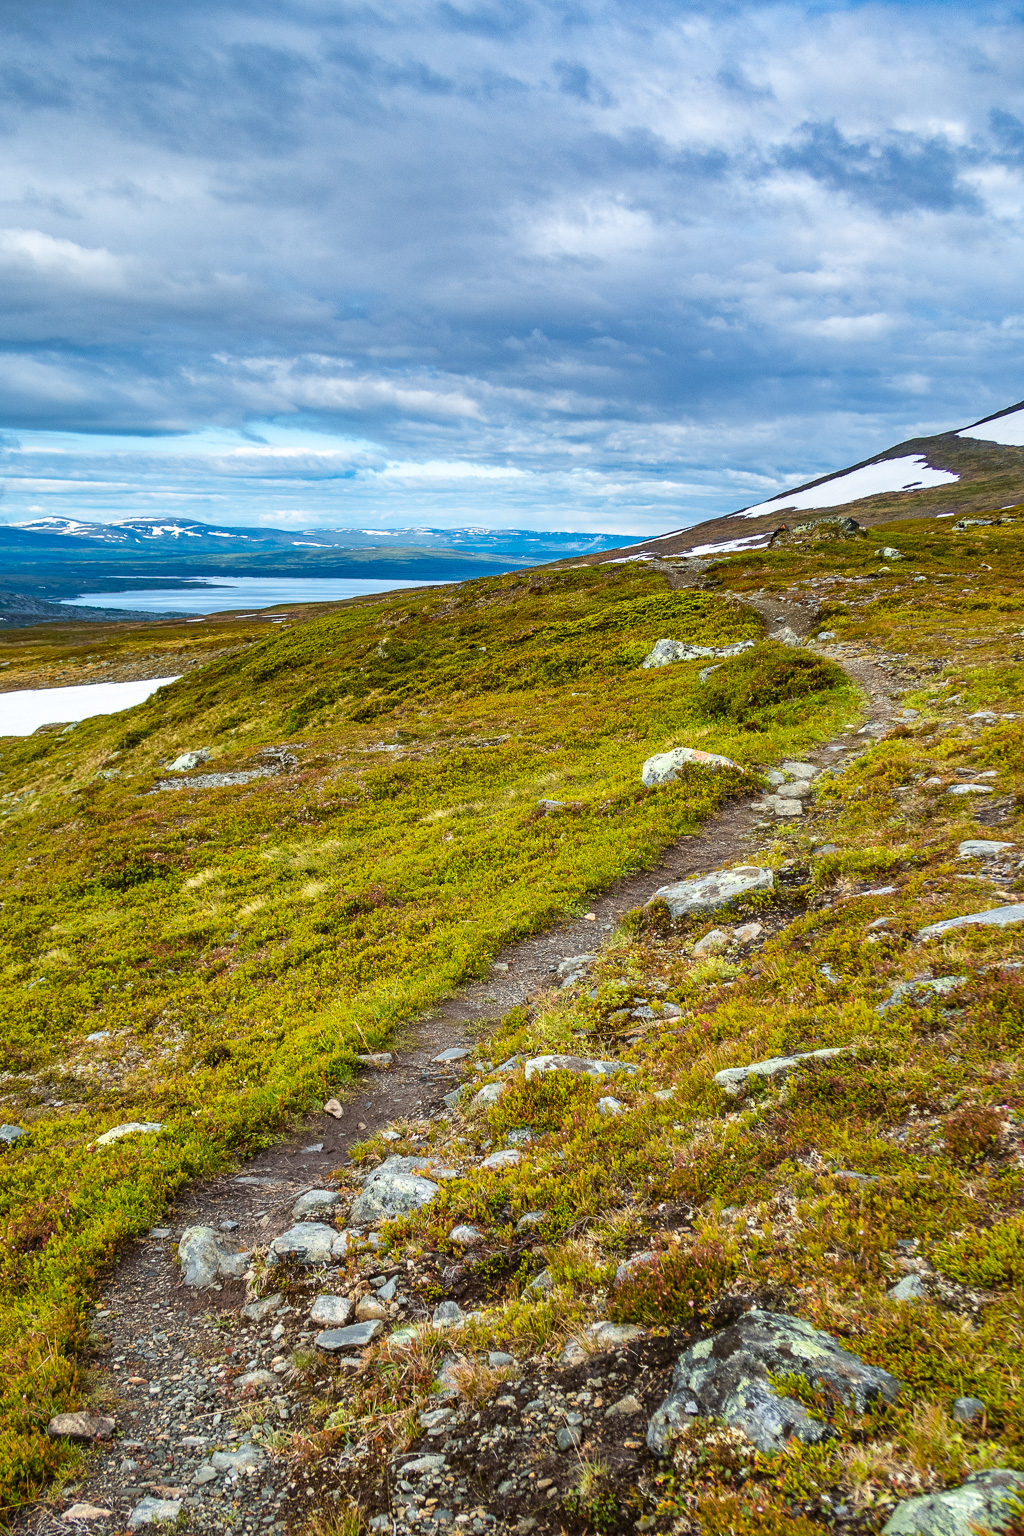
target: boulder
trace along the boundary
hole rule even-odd
[[[941,921],[927,926],[917,931],[915,937],[919,940],[926,940],[956,929],[973,925],[988,925],[1004,927],[1024,922],[1024,904],[1014,904],[994,908],[981,912]]]
[[[439,1185],[422,1175],[422,1171],[432,1168],[431,1158],[392,1156],[367,1176],[363,1190],[352,1207],[351,1220],[354,1226],[372,1225],[412,1212],[428,1204],[439,1193]]]
[[[341,1235],[334,1227],[321,1223],[304,1222],[294,1225],[271,1242],[271,1251],[279,1260],[285,1259],[304,1264],[324,1264],[330,1262],[334,1256],[334,1246]]]
[[[20,1126],[5,1123],[0,1126],[0,1143],[10,1146],[26,1136],[27,1134],[24,1129]]]
[[[314,1211],[331,1208],[340,1203],[342,1197],[335,1191],[315,1189],[302,1194],[292,1208],[292,1217],[296,1220],[300,1220]]]
[[[646,787],[654,787],[675,782],[681,769],[690,765],[718,771],[730,770],[740,773],[744,771],[740,765],[721,755],[690,748],[680,747],[667,752],[656,754],[645,761],[642,770],[642,781]]]
[[[955,1399],[952,1406],[951,1415],[954,1421],[967,1424],[977,1423],[984,1419],[987,1411],[985,1403],[981,1399],[971,1396],[965,1396]]]
[[[602,1348],[622,1347],[644,1336],[644,1331],[641,1327],[631,1324],[619,1324],[606,1321],[600,1321],[587,1327],[586,1332],[587,1336]]]
[[[187,751],[165,765],[166,771],[175,772],[188,772],[196,768],[209,759],[210,753],[208,749],[195,749]]]
[[[775,877],[772,871],[755,866],[738,866],[732,869],[715,871],[706,875],[692,877],[657,889],[650,901],[664,901],[674,919],[697,915],[706,915],[720,910],[739,898],[774,891]]]
[[[95,1146],[102,1146],[108,1145],[125,1137],[142,1134],[154,1134],[160,1132],[163,1128],[162,1123],[154,1122],[141,1122],[133,1121],[114,1126],[96,1139]]]
[[[309,1313],[309,1321],[313,1324],[321,1326],[342,1327],[350,1322],[354,1308],[352,1300],[348,1297],[323,1294],[316,1299]]]
[[[763,1454],[781,1452],[790,1436],[811,1445],[834,1434],[829,1424],[812,1419],[799,1400],[779,1395],[770,1376],[796,1373],[862,1412],[877,1398],[894,1403],[903,1385],[886,1371],[863,1362],[831,1336],[799,1318],[753,1309],[736,1323],[696,1343],[679,1357],[673,1373],[673,1391],[654,1414],[648,1426],[647,1445],[657,1456],[665,1455],[673,1431],[699,1415],[719,1419],[742,1432]]]
[[[547,1054],[527,1060],[523,1067],[526,1082],[554,1071],[566,1071],[580,1075],[587,1075],[601,1082],[606,1077],[621,1073],[632,1075],[638,1071],[636,1064],[556,1054]]]
[[[1014,1516],[1014,1502],[1024,1494],[1024,1471],[995,1468],[971,1474],[959,1487],[905,1500],[898,1505],[883,1529],[882,1536],[976,1536],[980,1530],[997,1536],[1009,1526]]]
[[[824,1048],[810,1052],[802,1052],[783,1057],[770,1058],[744,1066],[724,1069],[715,1074],[714,1083],[729,1094],[736,1095],[751,1077],[769,1079],[792,1070],[803,1060],[828,1059],[844,1053],[847,1048]]]
[[[993,786],[974,783],[953,784],[947,789],[946,794],[956,796],[989,795],[995,792]]]
[[[782,818],[801,816],[803,812],[802,800],[794,795],[780,794],[764,797],[758,804],[758,808],[776,816]]]
[[[645,669],[656,668],[677,662],[713,657],[728,658],[751,648],[755,645],[755,640],[745,640],[721,647],[711,647],[689,644],[665,638],[659,640],[640,665]]]
[[[115,1427],[115,1419],[105,1415],[94,1414],[84,1411],[75,1411],[58,1414],[51,1418],[47,1425],[47,1434],[52,1438],[65,1438],[84,1443],[91,1443],[109,1440],[113,1434]]]
[[[237,1241],[207,1226],[186,1227],[178,1245],[178,1256],[183,1283],[192,1288],[206,1288],[223,1278],[240,1278],[248,1266],[250,1255]]]

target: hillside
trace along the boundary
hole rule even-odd
[[[639,562],[516,574],[352,605],[269,634],[254,629],[135,711],[3,744],[5,1121],[19,1130],[2,1156],[3,1490],[19,1529],[42,1530],[75,1499],[200,1531],[355,1532],[691,1532],[706,1536],[927,1531],[907,1503],[998,1467],[958,1500],[998,1519],[1024,1451],[1019,1315],[1024,1209],[1020,811],[1024,789],[1021,508],[1007,522],[962,530],[925,516],[826,544],[802,535],[692,575]],[[710,1332],[722,1359],[744,1339],[771,1363],[745,1390],[755,1417],[698,1372],[688,1351]],[[115,1440],[86,1454],[44,1428],[52,1412],[86,1404],[113,1417]],[[651,756],[681,745],[725,755],[736,768],[690,763],[667,783],[640,771]],[[205,1223],[219,1252],[205,1289],[185,1286],[177,1265]],[[684,874],[747,871],[698,905],[654,867],[664,858]],[[516,984],[523,955],[554,927],[561,970]],[[640,665],[662,638],[736,653]],[[307,1154],[321,1193],[295,1209]],[[1005,907],[1003,920],[927,930]],[[807,643],[766,639],[783,618]],[[139,1129],[103,1146],[99,1136],[134,1121]]]

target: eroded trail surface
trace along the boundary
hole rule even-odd
[[[228,1234],[246,1249],[264,1246],[294,1223],[294,1204],[305,1192],[338,1182],[350,1146],[396,1122],[423,1123],[444,1112],[444,1099],[466,1076],[460,1060],[438,1060],[446,1052],[466,1054],[486,1022],[560,984],[556,969],[565,958],[593,953],[627,912],[643,903],[663,884],[745,860],[771,837],[771,824],[756,800],[729,803],[701,832],[670,847],[657,868],[621,881],[594,902],[589,914],[506,949],[485,980],[463,987],[443,1005],[417,1021],[384,1070],[368,1070],[337,1118],[320,1114],[237,1170],[184,1190],[162,1226],[120,1258],[95,1314],[100,1393],[117,1425],[112,1438],[88,1453],[84,1475],[43,1504],[24,1511],[16,1530],[38,1533],[75,1528],[113,1530],[183,1517],[189,1530],[250,1532],[294,1530],[331,1496],[329,1476],[292,1455],[276,1457],[267,1424],[286,1434],[301,1428],[308,1411],[309,1389],[294,1362],[319,1331],[302,1309],[266,1300],[245,1306],[245,1280],[224,1280],[213,1290],[188,1289],[182,1282],[176,1248],[184,1228],[203,1225]],[[368,1274],[361,1286],[364,1299],[376,1296],[387,1326],[425,1321],[434,1305],[394,1264]],[[509,1508],[507,1527],[499,1514],[456,1487],[450,1510],[426,1508],[421,1530],[457,1530],[534,1529],[539,1521]],[[892,718],[891,681],[878,666],[836,657],[870,697],[870,719],[882,727]],[[794,603],[752,600],[765,617],[806,633],[810,616]],[[807,757],[819,767],[835,766],[868,745],[870,739],[850,735]],[[638,1381],[646,1367],[638,1355],[633,1373]]]

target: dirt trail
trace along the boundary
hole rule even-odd
[[[96,1328],[104,1334],[103,1365],[114,1381],[119,1438],[98,1449],[83,1478],[54,1499],[25,1511],[13,1527],[19,1533],[124,1528],[129,1513],[142,1497],[184,1499],[195,1530],[282,1533],[310,1511],[295,1480],[283,1486],[243,1474],[199,1490],[191,1479],[236,1417],[239,1403],[208,1362],[225,1360],[250,1370],[274,1365],[272,1335],[240,1318],[226,1337],[211,1314],[237,1312],[244,1302],[244,1282],[227,1280],[218,1296],[184,1289],[175,1260],[177,1241],[186,1226],[234,1224],[233,1235],[247,1247],[265,1243],[289,1226],[297,1195],[320,1186],[345,1162],[348,1147],[399,1118],[424,1119],[439,1113],[444,1095],[461,1081],[459,1065],[435,1062],[442,1050],[470,1045],[484,1024],[558,983],[553,970],[562,959],[597,948],[629,910],[644,903],[661,884],[721,867],[756,852],[770,837],[755,801],[737,799],[727,804],[698,834],[680,839],[653,869],[621,880],[593,902],[589,914],[506,948],[485,980],[469,984],[411,1024],[406,1038],[396,1043],[389,1071],[365,1073],[347,1101],[341,1121],[317,1113],[289,1136],[247,1161],[239,1171],[194,1184],[182,1191],[161,1227],[122,1254],[98,1305]],[[870,660],[849,660],[829,651],[870,699],[869,719],[883,724],[892,720],[892,680]],[[813,619],[806,606],[756,595],[748,600],[772,625],[783,622],[805,636]],[[805,756],[820,765],[834,765],[870,743],[851,735]],[[273,1401],[283,1427],[303,1409],[281,1374]],[[107,1525],[61,1517],[74,1500],[112,1511]],[[415,1308],[403,1312],[404,1321],[416,1321]]]

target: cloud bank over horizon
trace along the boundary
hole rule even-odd
[[[6,521],[57,515],[100,521],[152,513],[286,526],[484,525],[655,533],[754,503],[912,436],[962,426],[1023,396],[1024,28],[1009,5],[653,3],[641,9],[611,0],[396,0],[379,10],[303,0],[179,0],[176,5],[8,0],[0,26],[0,460]]]

